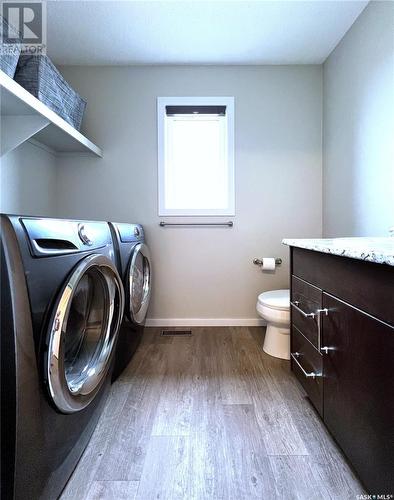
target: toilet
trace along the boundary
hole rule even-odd
[[[288,360],[290,359],[290,291],[287,289],[280,289],[261,293],[258,297],[256,308],[259,315],[267,322],[267,326],[263,349],[268,354],[275,357]]]

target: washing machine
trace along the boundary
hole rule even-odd
[[[125,294],[125,309],[118,337],[113,375],[113,381],[117,378],[127,366],[139,344],[143,331],[151,294],[152,272],[150,253],[145,241],[143,226],[137,224],[109,223],[114,243],[115,255],[119,273],[122,278]]]
[[[87,444],[99,417],[110,385],[117,336],[124,308],[123,286],[115,264],[111,234],[107,223],[47,219],[41,218],[1,215],[1,459],[2,463],[1,486],[3,499],[54,499],[58,498]]]

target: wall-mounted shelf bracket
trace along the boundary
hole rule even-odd
[[[25,115],[23,116],[3,116],[1,120],[1,133],[0,156],[2,156],[14,149],[43,129],[51,122],[44,117],[37,115]]]

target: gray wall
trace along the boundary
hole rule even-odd
[[[58,170],[57,187],[58,214],[62,216],[144,223],[154,262],[154,292],[149,316],[161,324],[170,323],[219,323],[256,322],[255,302],[259,292],[288,286],[288,249],[281,244],[282,237],[320,237],[322,228],[321,189],[321,165],[322,75],[320,66],[266,67],[63,67],[62,73],[88,100],[85,126],[90,135],[104,150],[104,159],[73,158],[62,159]],[[234,229],[163,229],[158,227],[157,186],[157,142],[156,97],[171,96],[226,95],[235,97],[236,214]],[[274,274],[264,274],[251,263],[253,257],[276,256],[284,258],[284,265]]]
[[[388,235],[389,228],[394,225],[394,2],[370,2],[362,13],[324,64],[324,73],[323,206],[323,231],[325,236],[351,236]]]
[[[55,196],[56,184],[56,157],[39,146],[26,142],[0,159],[0,212],[5,213],[51,216],[56,210],[56,200]]]

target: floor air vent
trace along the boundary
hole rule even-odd
[[[192,335],[192,331],[190,330],[162,330],[161,335],[164,336],[190,336]]]

